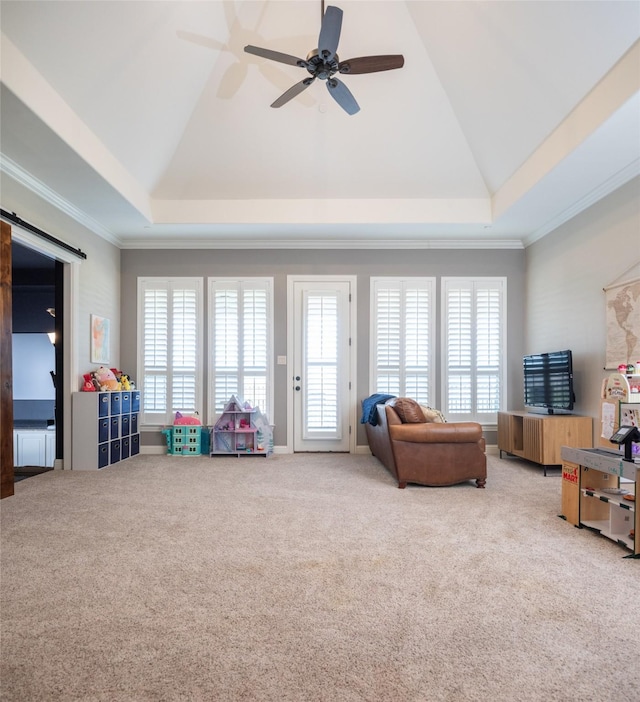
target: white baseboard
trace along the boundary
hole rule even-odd
[[[159,455],[163,455],[167,453],[167,449],[166,446],[140,446],[140,454]]]
[[[167,450],[166,446],[154,445],[148,445],[146,446],[141,446],[140,451],[141,454],[150,455],[167,455]],[[286,447],[276,446],[274,449],[274,454],[286,454],[290,453]]]
[[[165,446],[142,446],[140,450],[140,454],[151,455],[164,455],[168,452]],[[355,453],[359,455],[372,455],[368,445],[357,445]],[[285,446],[274,446],[274,454],[288,454],[292,452]],[[497,445],[487,445],[486,452],[489,455],[498,455],[498,449]]]

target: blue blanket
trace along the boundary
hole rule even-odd
[[[362,402],[362,408],[363,412],[362,414],[361,423],[368,423],[375,426],[378,422],[377,415],[377,404],[383,404],[390,399],[392,399],[396,396],[385,394],[377,393],[365,398]]]

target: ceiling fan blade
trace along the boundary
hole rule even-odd
[[[325,59],[331,59],[336,54],[340,36],[343,13],[340,8],[333,6],[328,6],[323,17],[318,42],[318,54]]]
[[[339,62],[339,72],[346,74],[362,74],[397,69],[403,67],[405,58],[401,55],[381,55],[375,56],[358,57]]]
[[[326,81],[326,83],[330,94],[336,101],[348,114],[352,115],[358,112],[360,108],[352,94],[344,83],[335,78],[331,78]]]
[[[306,61],[288,54],[283,53],[264,48],[248,45],[244,47],[244,51],[248,53],[272,60],[291,65],[302,67],[306,67]]]
[[[314,82],[315,77],[309,77],[292,86],[276,100],[271,105],[272,108],[278,108],[282,106],[302,92]]]

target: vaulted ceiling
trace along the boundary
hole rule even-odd
[[[279,95],[306,76],[306,70],[245,53],[244,45],[251,44],[303,58],[318,45],[322,3],[318,0],[262,1],[1,1],[0,145],[2,178],[22,184],[121,247],[253,246],[290,247],[522,246],[531,243],[640,172],[640,2],[631,1],[402,1],[334,0],[344,13],[338,52],[340,59],[382,54],[403,54],[406,63],[401,69],[362,75],[340,75],[362,108],[352,117],[342,110],[319,80],[279,110],[269,106]]]

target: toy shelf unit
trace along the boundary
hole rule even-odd
[[[258,407],[250,407],[247,403],[243,403],[237,396],[232,396],[222,413],[211,430],[211,456],[218,455],[232,455],[236,456],[253,455],[270,456],[273,452],[273,439],[272,428],[265,416]]]
[[[72,470],[92,470],[101,469],[137,455],[140,450],[139,417],[141,402],[141,394],[139,390],[126,391],[96,392],[76,392],[72,394]]]
[[[167,453],[170,455],[189,456],[202,454],[202,434],[205,428],[200,425],[174,425],[162,430],[162,434],[165,436],[167,444]]]
[[[640,541],[635,536],[640,526],[640,518],[635,501],[640,471],[640,465],[623,459],[620,455],[602,448],[582,449],[562,446],[563,465],[562,478],[562,516],[571,524],[580,528],[584,527],[614,541],[632,553],[629,557],[640,558]]]

